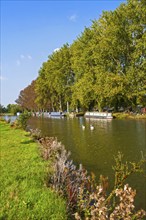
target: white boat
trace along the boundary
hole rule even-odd
[[[112,113],[104,112],[86,112],[84,116],[84,117],[88,118],[92,118],[107,119],[113,119]]]
[[[51,112],[50,115],[50,117],[64,117],[64,114],[61,112]]]

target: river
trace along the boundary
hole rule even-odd
[[[119,120],[115,119],[111,120],[105,120],[107,119],[100,120],[86,119],[82,117],[70,119],[64,118],[40,118],[32,117],[29,121],[29,126],[34,129],[36,128],[40,129],[43,135],[46,136],[57,137],[67,149],[71,152],[71,156],[75,164],[79,164],[82,163],[85,168],[90,172],[90,171],[94,172],[98,179],[101,174],[109,177],[110,190],[112,188],[114,180],[114,173],[112,167],[114,164],[114,156],[118,155],[118,150],[124,154],[124,161],[128,161],[135,162],[139,161],[143,155],[146,155],[146,120]],[[127,181],[130,185],[132,187],[137,190],[136,203],[136,208],[142,208],[146,209],[146,179],[143,175],[138,173],[139,174],[133,174]],[[94,127],[94,130],[90,130],[91,123]],[[84,125],[86,129],[82,129],[82,125]]]
[[[114,182],[114,171],[111,169],[114,164],[114,158],[118,153],[119,150],[124,156],[124,161],[135,162],[139,161],[143,155],[146,155],[146,120],[125,120],[127,119],[119,120],[115,119],[111,120],[105,120],[107,119],[100,120],[86,119],[82,117],[70,119],[66,118],[41,118],[33,117],[29,119],[28,123],[31,128],[35,129],[37,128],[41,130],[43,136],[57,137],[62,143],[71,153],[71,157],[76,165],[82,163],[85,168],[90,172],[94,172],[98,181],[100,174],[109,177],[109,190],[111,190]],[[143,174],[134,174],[126,180],[132,188],[136,189],[137,193],[135,201],[136,208],[144,208],[146,211],[146,166],[145,168],[145,178]],[[17,118],[16,117],[5,116],[5,119],[13,121]],[[94,130],[90,130],[91,123],[94,127]],[[82,129],[82,125],[84,125],[86,129]]]

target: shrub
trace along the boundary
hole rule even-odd
[[[31,135],[34,140],[39,140],[41,137],[41,130],[37,129],[29,129],[28,127],[28,131],[29,130]]]
[[[25,129],[26,129],[27,125],[27,122],[30,116],[31,115],[27,112],[23,112],[25,113],[20,114],[17,120],[17,123],[18,127]]]
[[[67,202],[67,206],[70,216],[77,220],[104,220],[108,219],[110,220],[119,219],[124,220],[137,219],[142,219],[146,214],[144,210],[135,211],[134,200],[135,194],[136,196],[136,191],[131,189],[127,183],[125,186],[125,181],[130,174],[137,172],[142,172],[142,167],[146,162],[144,158],[137,163],[127,163],[123,164],[122,161],[123,156],[120,152],[115,159],[115,185],[112,191],[107,195],[106,191],[108,186],[108,178],[100,176],[99,185],[95,181],[95,175],[88,175],[87,171],[82,167],[82,165],[78,168],[74,165],[72,160],[69,160],[70,153],[67,152],[62,144],[58,142],[56,138],[49,138],[47,137],[39,139],[41,150],[42,155],[45,160],[51,160],[53,164],[52,167],[52,172],[48,180],[48,184],[50,185],[57,191],[66,198]]]

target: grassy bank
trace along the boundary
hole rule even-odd
[[[146,114],[136,114],[132,113],[134,114],[126,113],[122,113],[116,112],[118,113],[113,113],[113,116],[118,119],[146,119]]]
[[[1,140],[1,158],[0,162],[1,166],[0,171],[1,171],[0,182],[1,197],[0,198],[1,201],[0,206],[0,219],[17,220],[21,219],[26,220],[30,219],[43,220],[63,220],[67,219],[66,215],[66,211],[65,202],[60,198],[50,189],[45,186],[45,179],[50,168],[44,160],[40,157],[38,148],[36,143],[31,140],[27,133],[21,130],[17,129],[13,129],[7,124],[0,122]]]

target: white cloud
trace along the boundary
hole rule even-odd
[[[56,52],[60,50],[60,48],[56,48],[55,50],[54,48],[54,52]]]
[[[27,55],[27,57],[30,61],[32,58],[32,56],[31,55]]]
[[[27,61],[28,60],[32,60],[32,56],[30,55],[24,55],[22,54],[18,57],[20,58],[16,60],[16,65],[19,66],[25,61],[23,60]]]
[[[79,17],[75,14],[74,14],[70,16],[69,19],[70,21],[75,22],[77,21],[77,17]]]

